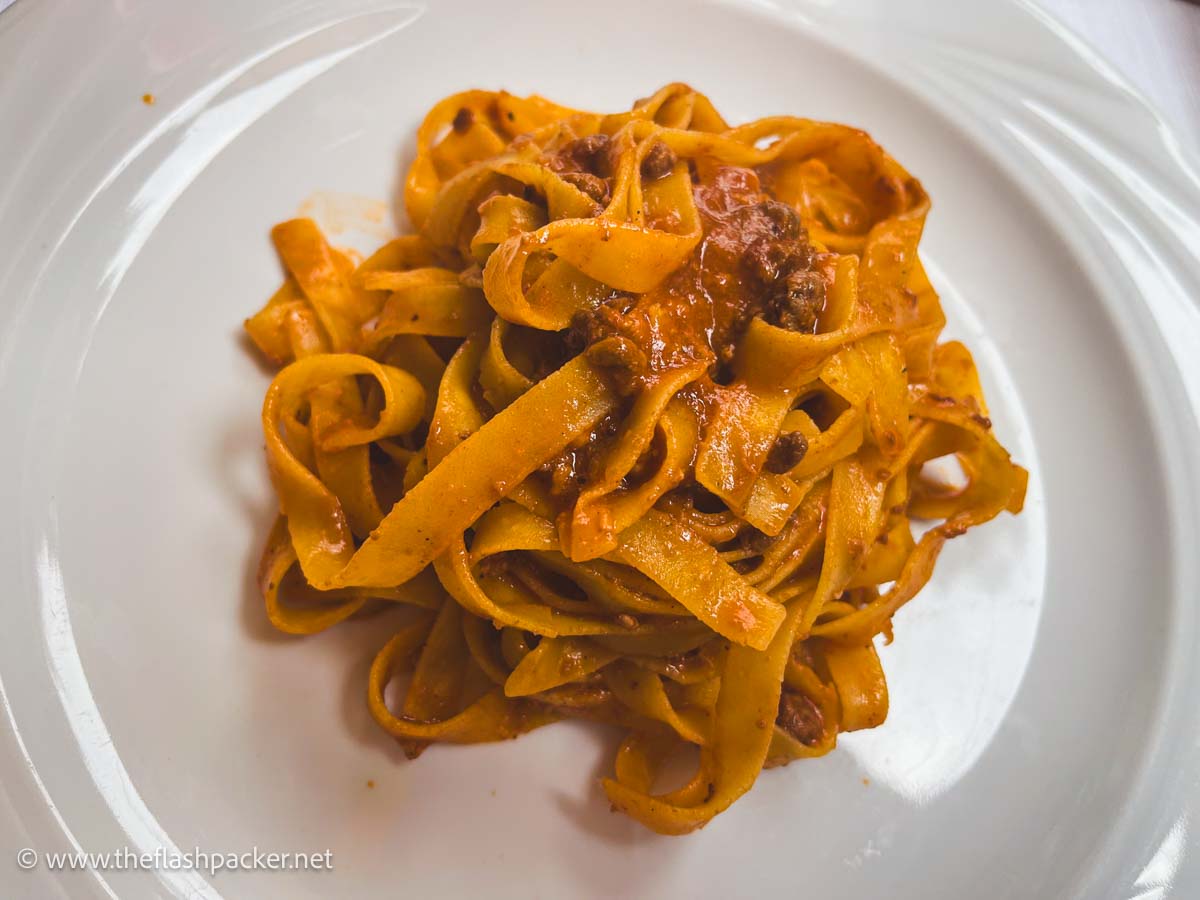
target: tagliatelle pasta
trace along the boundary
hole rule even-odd
[[[394,239],[361,263],[332,247],[310,219],[286,221],[272,231],[287,279],[245,327],[277,372],[262,408],[268,463],[281,508],[259,570],[268,616],[281,631],[309,635],[383,602],[413,607],[371,668],[367,697],[373,717],[415,757],[431,743],[500,741],[568,716],[608,722],[626,732],[605,790],[612,805],[658,832],[680,834],[702,826],[751,787],[763,768],[829,752],[841,732],[880,725],[889,705],[875,637],[891,638],[892,616],[927,583],[943,543],[1005,511],[1020,512],[1028,477],[995,438],[972,358],[963,344],[937,341],[945,319],[916,252],[929,203],[921,186],[861,130],[799,118],[774,117],[731,128],[702,94],[673,83],[620,114],[596,114],[502,92],[470,91],[438,102],[422,123],[404,197],[416,233]],[[700,749],[694,777],[674,791],[657,786],[662,766],[689,746]],[[944,456],[958,459],[964,483],[941,483],[924,464]],[[402,698],[389,688],[403,672],[412,674]],[[912,521],[932,523],[917,539]]]

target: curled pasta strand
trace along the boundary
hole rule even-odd
[[[244,327],[275,372],[262,408],[267,458],[280,509],[262,556],[258,581],[269,621],[287,634],[313,634],[384,605],[407,607],[370,668],[366,699],[373,718],[414,758],[432,744],[503,740],[566,717],[599,721],[624,732],[605,791],[613,806],[659,833],[682,834],[700,828],[750,789],[764,768],[830,753],[841,733],[881,724],[890,702],[876,637],[891,641],[893,617],[928,583],[944,543],[1023,503],[1028,475],[998,442],[970,351],[940,337],[946,316],[917,254],[930,201],[921,184],[860,129],[785,115],[731,127],[702,93],[674,82],[615,114],[594,113],[500,91],[466,91],[437,102],[421,124],[403,191],[414,233],[390,240],[364,261],[332,246],[311,219],[291,219],[272,230],[284,280]],[[695,757],[691,777],[670,792],[657,784],[669,761]],[[959,479],[934,474],[945,459],[956,460]]]

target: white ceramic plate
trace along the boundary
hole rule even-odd
[[[1196,615],[1200,388],[1200,186],[1169,132],[1101,61],[1030,4],[952,0],[814,0],[706,5],[610,0],[602,4],[441,2],[424,7],[371,0],[98,4],[21,0],[0,16],[0,566],[5,578],[0,663],[6,721],[0,732],[0,893],[6,896],[535,896],[1105,897],[1200,896]],[[416,763],[403,762],[364,711],[365,666],[387,633],[387,620],[359,621],[299,642],[269,632],[250,578],[272,508],[256,417],[266,380],[239,335],[239,325],[280,279],[266,231],[318,191],[391,199],[419,117],[437,97],[472,85],[534,91],[586,108],[619,108],[672,79],[694,83],[734,122],[781,111],[863,125],[926,184],[936,203],[923,247],[956,333],[976,349],[998,432],[1033,474],[1025,514],[996,521],[947,549],[931,586],[896,619],[897,642],[883,651],[894,706],[883,728],[844,737],[836,754],[764,774],[752,792],[698,835],[663,839],[608,811],[595,784],[613,745],[601,731],[563,724],[501,746],[434,749]],[[332,852],[335,872],[19,872],[13,855],[18,848]]]

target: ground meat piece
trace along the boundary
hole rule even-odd
[[[619,329],[620,317],[627,312],[634,302],[634,298],[630,295],[617,293],[606,299],[594,308],[579,311],[574,314],[564,339],[566,349],[573,354],[581,353],[591,344]]]
[[[781,695],[776,723],[801,743],[810,746],[817,744],[823,735],[824,725],[822,713],[815,703],[804,694],[790,690],[785,687]]]
[[[551,495],[555,497],[576,497],[586,481],[587,455],[585,451],[569,448],[559,455],[543,464],[540,470],[549,474],[549,487]]]
[[[791,470],[803,459],[807,452],[808,446],[807,439],[799,432],[786,432],[779,435],[769,452],[765,465],[767,471],[776,474],[781,474]]]
[[[563,173],[560,177],[565,181],[574,186],[601,205],[606,205],[609,199],[609,185],[603,178],[587,173]]]
[[[665,176],[671,171],[676,161],[675,153],[662,141],[654,141],[641,163],[641,173],[643,178],[647,180],[655,180]]]
[[[607,134],[599,133],[570,142],[564,147],[560,154],[562,158],[575,166],[578,170],[605,177],[611,174],[611,165],[608,154],[611,141]]]
[[[605,371],[617,392],[625,397],[637,391],[648,369],[648,362],[645,354],[626,338],[621,336],[611,336],[603,339],[589,346],[585,354],[589,362],[594,366]]]
[[[452,122],[452,126],[455,132],[461,134],[466,132],[472,126],[474,119],[474,114],[470,109],[463,107],[458,110]]]
[[[770,221],[778,236],[790,240],[798,240],[802,234],[802,229],[799,215],[791,205],[775,200],[768,200],[759,203],[757,207]]]
[[[795,270],[808,268],[812,258],[811,250],[807,244],[794,240],[757,240],[747,247],[744,258],[746,265],[753,276],[764,285],[771,286],[782,277]]]
[[[814,334],[817,328],[819,315],[825,304],[825,282],[819,273],[811,270],[796,270],[787,274],[783,289],[777,291],[767,303],[767,321],[782,328],[803,333]]]
[[[557,498],[569,498],[572,503],[582,489],[593,479],[606,456],[606,452],[625,418],[625,410],[605,417],[587,433],[578,437],[564,451],[541,466],[539,470],[549,475],[549,487],[551,495]]]

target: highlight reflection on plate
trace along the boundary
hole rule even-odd
[[[883,728],[841,736],[839,746],[853,755],[873,780],[920,804],[953,786],[987,747],[1018,692],[1032,648],[1044,594],[1046,571],[1046,529],[1043,491],[1037,478],[1031,480],[1023,513],[1017,518],[1004,517],[991,524],[986,553],[978,552],[965,542],[950,542],[940,559],[934,583],[898,614],[894,623],[896,640],[880,652],[889,679],[891,709]],[[946,339],[961,339],[970,346],[981,369],[991,414],[1009,440],[1012,455],[1037,472],[1036,452],[1030,426],[1000,349],[936,261],[926,253],[923,261],[947,313]]]

